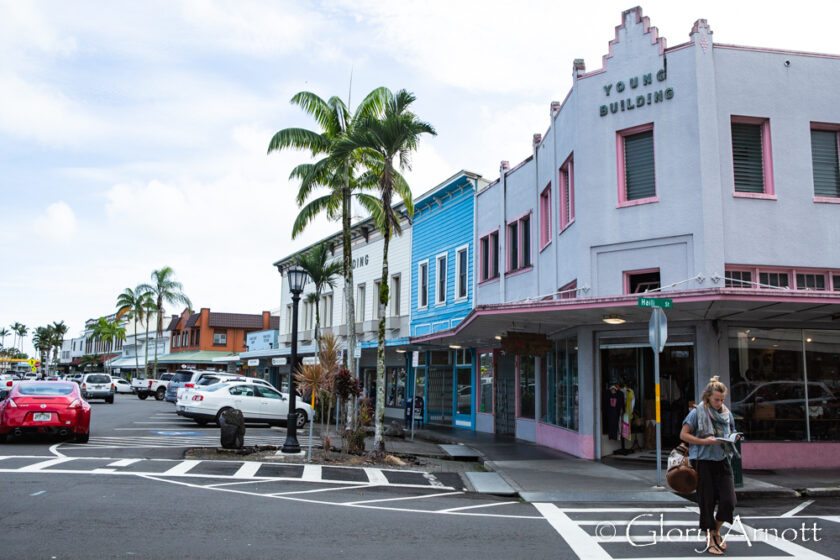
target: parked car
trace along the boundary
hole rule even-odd
[[[237,381],[220,383],[200,388],[189,388],[184,390],[176,404],[176,414],[195,420],[200,426],[212,422],[219,423],[219,417],[225,410],[233,408],[241,411],[246,422],[256,422],[274,425],[285,425],[287,421],[289,396],[278,391],[272,387],[248,382]],[[298,399],[296,409],[298,414],[297,427],[302,429],[312,416],[312,407]]]
[[[116,393],[132,393],[133,391],[130,383],[126,380],[122,378],[116,378],[112,377],[112,382],[114,385]]]
[[[72,381],[78,384],[80,384],[84,375],[85,374],[79,373],[73,375],[70,379]]]
[[[0,403],[0,443],[4,443],[12,437],[17,437],[27,433],[45,433],[63,435],[75,434],[75,442],[85,443],[89,440],[91,411],[90,405],[85,401],[78,385],[66,382],[40,382],[22,381],[15,385],[7,398]]]
[[[179,390],[186,388],[193,388],[206,378],[214,378],[217,384],[220,380],[241,377],[235,374],[205,370],[177,370],[170,381],[165,394],[165,400],[173,403],[177,402]]]
[[[80,384],[80,388],[83,396],[86,400],[97,399],[104,399],[108,404],[113,404],[114,400],[115,388],[109,375],[102,373],[91,373],[84,376]]]
[[[152,395],[159,401],[164,399],[165,393],[170,381],[175,374],[169,373],[164,373],[157,379],[147,379],[143,377],[134,377],[131,382],[131,388],[133,392],[137,394],[140,400],[144,400]]]

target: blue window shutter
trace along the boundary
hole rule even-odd
[[[838,149],[837,132],[831,131],[811,130],[812,157],[814,185],[814,195],[821,197],[840,197],[840,166],[838,160]]]
[[[762,140],[762,125],[739,123],[731,123],[734,176],[734,187],[736,192],[755,193],[765,193],[764,182]]]
[[[626,194],[626,200],[637,200],[656,196],[654,160],[653,131],[648,131],[624,137]]]

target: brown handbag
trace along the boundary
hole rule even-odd
[[[676,492],[682,494],[690,494],[696,490],[698,485],[698,474],[691,466],[688,457],[688,445],[681,444],[672,451],[672,455],[678,454],[682,455],[682,461],[678,464],[669,468],[666,475],[666,479],[669,486]]]

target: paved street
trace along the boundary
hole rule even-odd
[[[174,415],[173,405],[120,394],[115,405],[94,403],[91,444],[79,445],[49,440],[25,440],[1,447],[0,470],[6,483],[2,521],[5,532],[2,557],[37,558],[275,558],[280,556],[331,557],[343,553],[374,558],[389,557],[405,552],[419,558],[651,558],[690,557],[703,548],[696,538],[697,511],[693,506],[540,502],[534,504],[467,492],[458,474],[370,468],[354,468],[232,460],[183,460],[184,449],[199,445],[216,445],[217,429],[199,427]],[[738,509],[741,519],[728,538],[727,558],[834,558],[840,541],[840,501],[789,499],[743,502]],[[245,444],[281,442],[282,433],[257,425],[248,427]],[[46,527],[33,543],[31,527]]]

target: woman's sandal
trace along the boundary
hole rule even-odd
[[[727,547],[727,545],[723,539],[720,535],[718,531],[717,533],[713,533],[713,537],[714,543],[719,549],[725,552]]]
[[[724,555],[724,549],[721,548],[720,544],[720,536],[713,534],[708,542],[708,545],[706,550],[709,554],[714,555]]]

